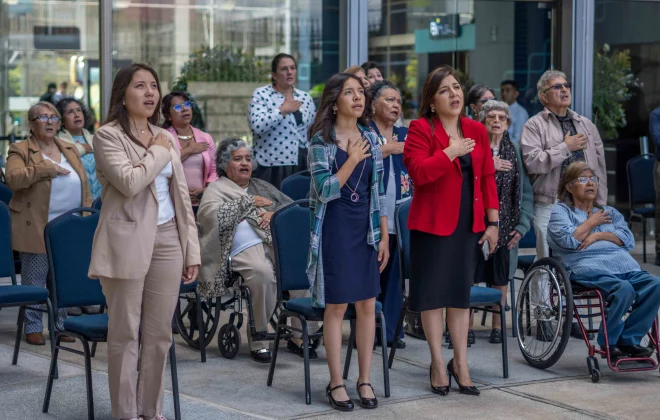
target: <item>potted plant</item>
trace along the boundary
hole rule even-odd
[[[189,92],[195,99],[200,108],[204,118],[208,132],[218,141],[228,137],[238,137],[250,140],[251,135],[246,116],[254,89],[268,82],[268,69],[253,53],[231,46],[216,46],[212,48],[204,46],[191,54],[190,58],[182,67],[180,75],[173,88]]]

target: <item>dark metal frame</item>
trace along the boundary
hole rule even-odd
[[[57,362],[60,349],[85,357],[85,368],[88,420],[94,420],[94,411],[91,360],[95,353],[97,342],[107,342],[107,334],[102,338],[90,338],[71,331],[64,330],[56,332],[51,361],[42,411],[48,413],[54,378],[57,379]],[[98,213],[98,210],[91,208],[78,208],[69,211],[54,219],[46,225],[44,236],[49,266],[48,288],[53,303],[51,307],[59,309],[57,305],[57,282],[52,255],[52,246],[50,240],[50,229],[53,223],[74,213]],[[181,420],[176,361],[174,339],[170,349],[170,360],[172,379],[172,388],[176,420]],[[83,347],[83,351],[60,345],[61,337],[71,337],[79,339]],[[106,307],[102,304],[99,314],[86,316],[96,316],[101,314]],[[54,326],[51,320],[52,330],[54,332]],[[97,302],[90,302],[90,304],[97,304]],[[89,343],[93,343],[90,350]]]
[[[297,332],[302,334],[305,383],[305,394],[306,404],[311,404],[311,383],[309,361],[309,348],[310,340],[322,338],[322,329],[313,334],[308,333],[307,318],[299,313],[287,310],[284,299],[284,292],[282,288],[280,265],[277,259],[279,252],[276,237],[276,231],[272,230],[273,244],[276,261],[277,299],[277,309],[279,314],[271,362],[266,386],[272,386],[279,345],[282,333],[287,334]],[[385,394],[386,399],[390,396],[390,388],[389,373],[387,361],[386,328],[384,317],[382,311],[376,314],[377,327],[381,332],[381,344],[383,360],[383,370]],[[345,316],[344,320],[351,320],[351,332],[348,343],[348,347],[344,365],[343,378],[347,379],[355,339],[354,316]],[[271,225],[275,224],[278,216],[292,207],[299,206],[309,207],[309,199],[296,201],[276,211],[271,218]],[[287,325],[287,317],[296,317],[301,321],[302,329],[297,328]],[[309,318],[310,321],[323,321],[322,317]]]
[[[639,213],[634,212],[634,206],[637,204],[655,204],[651,202],[643,202],[633,201],[633,185],[634,183],[631,178],[631,174],[630,170],[631,164],[643,159],[647,159],[655,162],[655,156],[651,154],[645,154],[633,158],[628,161],[626,165],[627,176],[628,180],[629,202],[630,215],[629,216],[629,224],[636,220],[642,223],[643,262],[647,263],[646,252],[646,219],[655,217],[655,211],[649,216],[645,216]]]
[[[395,226],[397,234],[397,241],[400,264],[400,280],[402,285],[402,289],[404,297],[404,302],[399,317],[394,337],[399,337],[402,329],[405,316],[409,306],[409,297],[405,288],[405,280],[407,277],[405,271],[405,261],[402,237],[400,233],[403,229],[400,222],[399,214],[402,206],[406,205],[410,206],[410,200],[397,206],[395,212]],[[478,307],[486,312],[497,313],[501,315],[503,332],[506,332],[506,315],[504,307],[501,301],[496,302],[470,302],[470,307],[474,308]],[[507,339],[505,334],[502,341],[502,360],[503,378],[509,378],[508,365],[508,356]],[[392,367],[393,362],[396,351],[396,347],[394,344],[390,353],[388,367]],[[498,306],[500,310],[493,310],[491,306]]]

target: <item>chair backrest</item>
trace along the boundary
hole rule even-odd
[[[4,202],[0,202],[0,278],[10,277],[14,285],[16,284],[16,280],[11,238],[12,234],[11,223],[11,216],[8,206]]]
[[[95,199],[92,204],[92,208],[93,208],[100,211],[102,206],[102,201],[100,197],[96,199]]]
[[[310,246],[310,212],[308,200],[299,200],[280,209],[273,214],[270,222],[275,256],[278,298],[281,302],[283,291],[296,290],[307,290],[311,286],[306,272],[308,255]]]
[[[531,224],[530,228],[526,235],[520,240],[519,245],[519,249],[521,249],[536,248],[536,239],[535,230],[533,226],[533,224]]]
[[[307,198],[310,190],[310,184],[311,178],[306,170],[302,172],[296,173],[287,177],[283,180],[280,188],[282,192],[293,200],[302,200]]]
[[[408,218],[411,202],[413,200],[408,200],[400,204],[396,207],[395,214],[395,225],[397,240],[401,278],[402,282],[409,278],[410,250],[410,232],[408,228]]]
[[[13,196],[13,192],[6,184],[0,183],[0,202],[4,203],[4,204],[8,205],[11,200]]]
[[[99,218],[99,211],[89,208],[78,208],[70,211],[54,219],[47,224],[44,233],[46,248],[49,264],[49,273],[48,286],[54,308],[64,308],[105,304],[105,299],[99,281],[90,279],[87,274],[90,264],[93,239]],[[90,212],[88,216],[81,216],[81,211]]]
[[[654,155],[648,154],[635,157],[628,161],[626,166],[627,170],[629,191],[629,201],[631,212],[635,205],[652,204],[655,202],[654,176],[654,165],[656,160]]]

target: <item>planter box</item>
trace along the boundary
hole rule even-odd
[[[252,134],[247,121],[247,114],[252,96],[255,89],[264,85],[264,82],[188,82],[188,91],[194,98],[201,110],[207,126],[207,130],[216,143],[230,137],[238,137],[252,143]]]

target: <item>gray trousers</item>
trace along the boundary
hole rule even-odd
[[[22,266],[21,277],[21,284],[46,288],[48,269],[48,260],[46,254],[38,254],[22,252],[19,254]],[[43,331],[42,312],[28,309],[25,312],[25,334],[36,333],[40,333]],[[55,331],[63,330],[63,321],[67,316],[67,309],[61,309],[56,312],[55,327]],[[46,309],[44,304],[39,306],[28,306],[28,308],[39,308]]]

